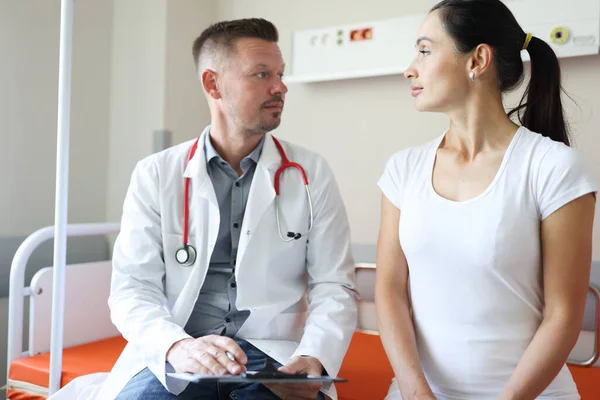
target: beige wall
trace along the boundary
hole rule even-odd
[[[58,75],[60,2],[32,0],[0,0],[0,120],[2,124],[0,131],[0,182],[2,195],[0,199],[0,236],[24,235],[44,226],[54,224]],[[75,8],[74,38],[73,43],[71,145],[69,205],[69,222],[104,221],[106,204],[105,191],[107,155],[108,113],[108,90],[112,4],[102,1],[80,0]]]
[[[290,83],[283,123],[278,130],[280,136],[318,151],[326,157],[332,166],[339,182],[349,212],[354,243],[375,244],[378,230],[380,193],[376,185],[386,160],[393,152],[409,146],[422,143],[440,134],[447,125],[447,119],[444,115],[416,113],[409,92],[409,84],[402,76],[393,76],[310,84]],[[276,0],[251,1],[243,0],[219,0],[219,16],[223,19],[258,16],[272,20],[280,30],[282,51],[289,64],[291,60],[291,31],[297,29],[304,29],[374,20],[407,14],[426,12],[436,1],[407,2],[392,0],[375,0],[351,3],[341,0],[292,2]],[[597,158],[600,150],[600,98],[594,88],[600,81],[600,55],[562,60],[565,78],[564,86],[577,101],[579,108],[567,101],[567,107],[575,135],[576,147],[582,150],[600,182],[600,163]],[[594,259],[600,259],[600,205],[599,201],[595,226]],[[507,104],[514,104],[517,94],[507,97]]]

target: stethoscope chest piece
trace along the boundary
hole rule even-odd
[[[179,248],[176,252],[175,256],[178,263],[184,266],[188,267],[194,264],[196,259],[196,251],[194,247],[190,245],[186,244]]]

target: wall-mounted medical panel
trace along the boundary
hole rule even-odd
[[[292,46],[291,74],[285,78],[286,82],[314,82],[398,74],[402,74],[415,56],[415,42],[419,25],[427,14],[423,13],[382,20],[296,31],[293,33]],[[515,0],[505,2],[524,30],[548,42],[560,58],[598,54],[600,47],[600,0],[572,0],[567,2],[558,0]],[[528,53],[522,51],[522,56],[525,61],[529,60]]]

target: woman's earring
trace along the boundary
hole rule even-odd
[[[475,75],[473,71],[471,71],[469,75],[469,77],[471,80],[472,81],[476,80],[475,79]]]

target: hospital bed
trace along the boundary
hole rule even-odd
[[[51,337],[50,333],[53,286],[53,272],[51,267],[41,268],[33,277],[29,285],[25,284],[25,269],[34,251],[54,236],[54,227],[46,227],[35,232],[25,239],[14,256],[10,271],[7,362],[7,398],[14,400],[44,400],[48,394]],[[126,343],[110,320],[107,303],[112,265],[110,260],[105,260],[67,265],[65,280],[65,305],[64,314],[62,387],[78,376],[98,372],[109,372]],[[95,224],[75,224],[67,226],[67,237],[86,237],[110,235],[118,233],[120,224],[112,223]],[[25,298],[29,298],[29,329],[23,336]],[[26,345],[24,350],[23,342],[24,335]]]
[[[49,363],[52,292],[52,268],[43,268],[35,274],[29,285],[25,284],[25,266],[33,251],[43,242],[52,238],[54,231],[52,226],[33,233],[25,240],[15,255],[11,269],[9,307],[8,398],[12,400],[44,400],[47,396],[50,376]],[[67,265],[65,284],[63,363],[61,374],[61,388],[79,376],[110,371],[126,343],[110,321],[107,300],[110,286],[111,260]],[[336,385],[340,400],[361,400],[384,399],[393,373],[378,335],[374,300],[375,264],[358,264],[356,270],[358,288],[361,294],[358,326],[338,375],[350,381]],[[577,345],[571,354],[569,365],[584,400],[600,399],[600,364],[598,360],[600,348],[600,292],[590,284],[590,305],[586,312],[586,320]],[[67,226],[67,236],[93,236],[118,233],[119,224],[76,224]],[[29,297],[30,307],[30,319],[27,346],[23,350],[24,297]]]

